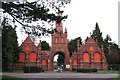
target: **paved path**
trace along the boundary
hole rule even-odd
[[[95,73],[97,74],[93,73],[4,73],[1,75],[15,76],[16,77],[25,78],[42,78],[44,80],[46,78],[59,78],[59,79],[60,80],[60,78],[106,78],[118,77],[118,74],[101,74]],[[34,79],[30,79],[32,80]]]

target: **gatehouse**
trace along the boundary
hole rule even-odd
[[[64,56],[64,65],[63,63],[64,70],[68,70],[67,67],[68,65],[70,70],[73,68],[94,68],[100,70],[108,70],[108,66],[104,52],[104,50],[103,46],[100,48],[97,43],[92,37],[91,35],[86,42],[83,44],[81,46],[78,39],[77,46],[77,51],[74,51],[71,57],[68,48],[68,42],[67,37],[68,33],[66,27],[63,33],[63,26],[61,21],[60,23],[56,23],[56,28],[57,32],[55,32],[52,34],[51,35],[51,47],[50,51],[45,51],[41,50],[41,39],[39,42],[38,46],[36,46],[29,36],[27,37],[21,45],[22,50],[19,54],[19,59],[18,63],[15,64],[14,69],[21,70],[25,67],[27,66],[32,67],[42,67],[43,70],[47,71],[51,71],[55,68],[53,67],[54,63],[54,56],[58,54],[60,54]]]

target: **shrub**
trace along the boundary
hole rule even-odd
[[[24,67],[24,71],[23,69],[24,73],[29,73],[30,70],[28,69],[31,67]]]
[[[97,72],[97,69],[93,68],[95,69],[91,69],[92,72]]]
[[[77,71],[77,68],[72,68],[72,71]]]
[[[77,69],[77,72],[89,73],[93,72],[97,72],[97,69],[79,69],[81,68]]]
[[[77,69],[77,72],[82,72],[84,70],[82,69]]]
[[[40,67],[24,67],[24,73],[37,73],[42,71],[42,68]]]

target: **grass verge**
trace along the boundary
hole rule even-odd
[[[0,75],[1,78],[2,76],[2,79],[0,80],[29,80],[27,79],[20,78],[9,76]]]
[[[96,73],[109,73],[114,74],[118,74],[118,71],[109,70],[107,71],[100,70]]]

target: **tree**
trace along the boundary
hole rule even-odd
[[[104,47],[104,52],[107,59],[107,62],[110,64],[118,64],[119,63],[118,59],[118,55],[120,55],[119,52],[119,48],[117,44],[113,42],[111,42],[112,40],[110,36],[108,35],[106,35],[106,38],[104,40],[104,45],[103,43]]]
[[[46,23],[45,22],[49,23],[52,27],[54,21],[55,22],[60,23],[62,19],[63,20],[67,18],[67,15],[63,16],[62,17],[62,14],[64,11],[60,9],[60,8],[64,6],[65,8],[65,5],[70,3],[70,0],[36,0],[38,1],[30,2],[11,2],[5,3],[7,2],[2,2],[2,6],[3,12],[9,14],[12,18],[15,21],[21,24],[22,25],[25,32],[25,33],[30,34],[36,36],[46,36],[50,33],[51,34],[53,33],[55,29],[50,28],[46,28],[45,25]],[[35,21],[38,24],[33,25],[30,24],[32,23],[34,24]],[[61,15],[59,16],[55,15],[57,14],[60,13]],[[39,24],[40,23],[42,24]]]
[[[16,33],[15,28],[14,28],[6,22],[8,22],[9,21],[5,18],[3,22],[2,23],[2,28],[3,26],[2,33],[2,66],[3,70],[8,71],[9,70],[11,65],[18,61],[18,57],[19,55],[18,54],[20,50],[20,48],[18,46],[17,37]]]
[[[48,44],[46,41],[42,41],[41,44],[41,50],[50,50],[49,42]]]
[[[118,45],[116,43],[112,43],[111,48],[110,46],[110,51],[108,55],[108,63],[111,64],[119,64],[120,63],[118,57],[119,59],[119,54],[120,56]]]
[[[79,38],[72,39],[68,44],[68,49],[70,53],[71,56],[72,54],[72,52],[77,51],[77,40],[81,41],[80,42],[80,44],[82,44],[82,40],[81,37],[77,37]]]
[[[64,64],[64,55],[60,54],[58,56],[57,62],[58,66],[60,66]]]
[[[92,36],[94,39],[94,40],[98,42],[98,46],[101,47],[102,44],[103,46],[103,40],[102,33],[99,28],[98,23],[96,23],[95,30],[93,30],[93,32]]]
[[[107,58],[108,56],[107,55],[109,54],[110,48],[112,44],[113,43],[109,41],[112,41],[111,37],[107,34],[105,39],[104,40],[103,44],[104,48],[104,52]]]

